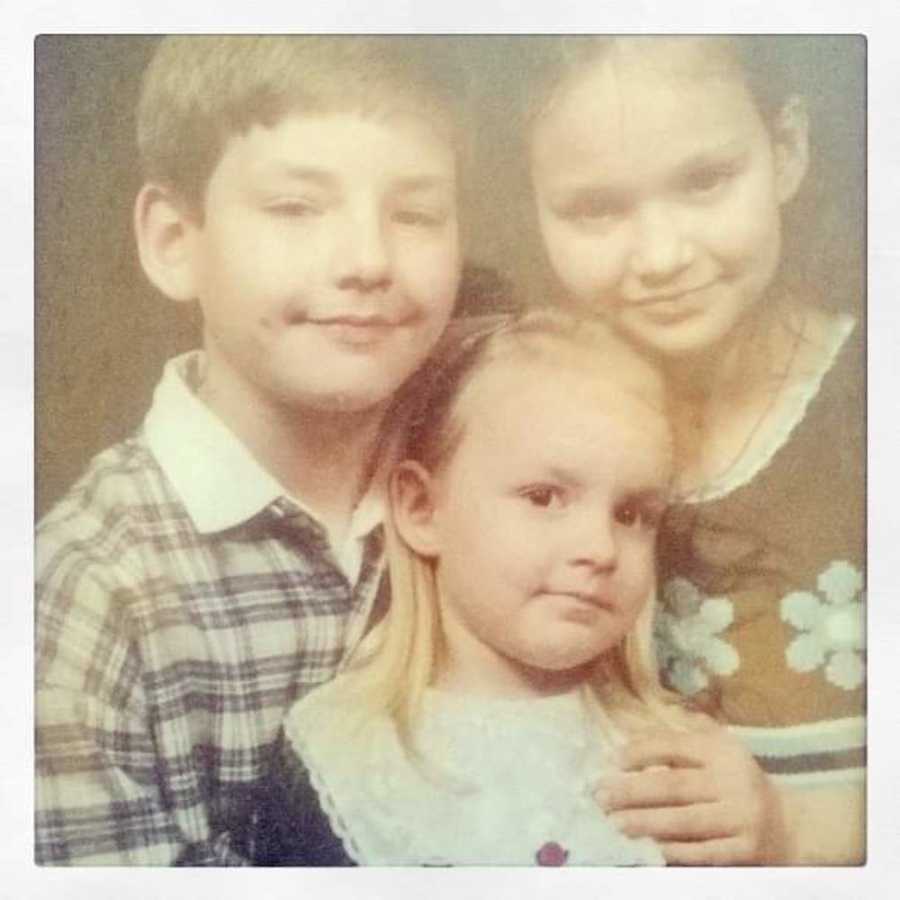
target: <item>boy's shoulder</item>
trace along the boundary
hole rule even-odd
[[[107,561],[125,556],[146,534],[151,524],[178,514],[178,503],[159,464],[144,440],[141,430],[136,434],[106,449],[93,458],[84,473],[38,523],[36,531],[36,557],[38,582],[56,558],[74,553],[85,560]]]
[[[189,510],[184,501],[184,487],[197,477],[195,470],[206,472],[217,467],[207,451],[214,441],[201,442],[201,451],[195,446],[200,416],[209,415],[193,396],[186,376],[198,362],[198,354],[194,352],[169,360],[164,369],[143,423],[131,436],[95,455],[81,476],[39,522],[36,530],[38,575],[42,574],[49,557],[74,549],[82,559],[98,560],[121,559],[133,556],[143,546],[166,541],[167,532],[185,535],[194,530]]]
[[[195,412],[186,399],[190,392],[183,374],[196,360],[196,351],[170,360],[164,367],[144,422],[132,435],[95,455],[79,478],[38,523],[36,531],[36,579],[39,598],[58,589],[68,593],[76,581],[92,577],[103,581],[116,572],[119,578],[152,576],[167,547],[189,539],[193,532],[190,519],[154,442],[154,432],[162,432],[174,448],[189,443]]]

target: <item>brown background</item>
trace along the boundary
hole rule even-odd
[[[129,434],[141,421],[165,359],[198,344],[198,321],[191,311],[166,300],[151,288],[139,267],[132,234],[131,211],[140,180],[135,151],[133,114],[141,73],[157,39],[151,36],[53,36],[36,39],[36,513],[39,517],[79,475],[95,452]],[[805,78],[812,117],[813,164],[802,193],[789,211],[787,239],[807,248],[791,273],[798,287],[834,307],[861,313],[864,300],[864,217],[865,43],[859,36],[798,37],[797,67]],[[523,42],[516,38],[472,37],[463,41],[469,66],[486,99],[481,120],[472,123],[480,150],[465,217],[468,261],[501,274],[525,300],[539,299],[544,290],[536,248],[528,242],[527,210],[511,188],[509,148],[499,127],[507,111],[507,91],[514,87]]]

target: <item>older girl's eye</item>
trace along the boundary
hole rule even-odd
[[[682,186],[686,193],[698,196],[704,196],[713,194],[727,185],[737,173],[738,169],[737,164],[733,163],[721,163],[723,164],[702,166],[686,173],[683,179]]]
[[[524,489],[519,493],[533,506],[548,509],[562,506],[564,499],[563,491],[559,488],[551,485],[535,485]]]
[[[562,219],[580,224],[586,227],[598,227],[602,225],[611,225],[627,213],[627,207],[625,201],[621,198],[604,191],[583,191],[570,199],[561,206],[558,213]]]
[[[394,220],[399,224],[408,226],[428,228],[435,228],[443,224],[447,218],[447,214],[443,212],[429,209],[421,209],[410,208],[406,209],[398,209],[394,214]]]

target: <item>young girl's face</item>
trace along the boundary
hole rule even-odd
[[[630,339],[668,357],[707,351],[728,335],[759,300],[774,275],[780,252],[780,206],[797,187],[784,163],[795,148],[775,144],[734,64],[728,64],[719,49],[696,39],[619,40],[607,56],[565,82],[537,122],[532,135],[531,164],[540,227],[552,267],[574,301],[606,316]]]
[[[535,669],[561,673],[593,661],[627,633],[652,589],[655,533],[670,469],[668,431],[662,416],[616,386],[580,369],[543,363],[517,363],[497,362],[481,373],[463,408],[463,438],[448,463],[433,478],[437,574],[450,673],[471,685],[514,692],[522,687],[522,673]]]

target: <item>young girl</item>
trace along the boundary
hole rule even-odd
[[[600,809],[594,795],[604,776],[616,769],[617,747],[632,730],[654,724],[707,733],[658,688],[651,649],[656,531],[671,477],[672,449],[661,384],[656,369],[603,327],[561,315],[535,311],[519,319],[497,317],[492,327],[471,335],[438,356],[415,386],[405,448],[391,478],[388,539],[391,597],[390,609],[338,679],[304,697],[289,712],[273,774],[258,805],[249,852],[257,864],[298,865],[383,864],[663,864],[662,852],[652,840],[627,838]]]
[[[782,260],[783,213],[803,182],[808,160],[808,122],[801,98],[778,90],[772,72],[791,70],[790,44],[763,38],[572,38],[544,45],[543,87],[534,89],[527,126],[529,163],[538,221],[552,270],[571,304],[610,323],[626,339],[661,365],[667,383],[680,466],[675,489],[681,500],[666,518],[661,534],[658,648],[666,682],[730,724],[770,772],[783,780],[792,843],[786,855],[795,862],[850,862],[862,859],[864,718],[864,456],[861,330],[849,315],[828,311],[811,280],[790,288],[793,260]],[[647,758],[685,761],[632,782],[611,784],[608,799],[628,833],[659,836],[674,827],[693,829],[672,807],[678,765],[712,769],[716,756],[685,749],[681,738],[666,736],[628,751],[634,767]],[[696,861],[697,842],[688,853],[674,852],[669,861]],[[693,837],[702,842],[704,825],[698,818]]]

